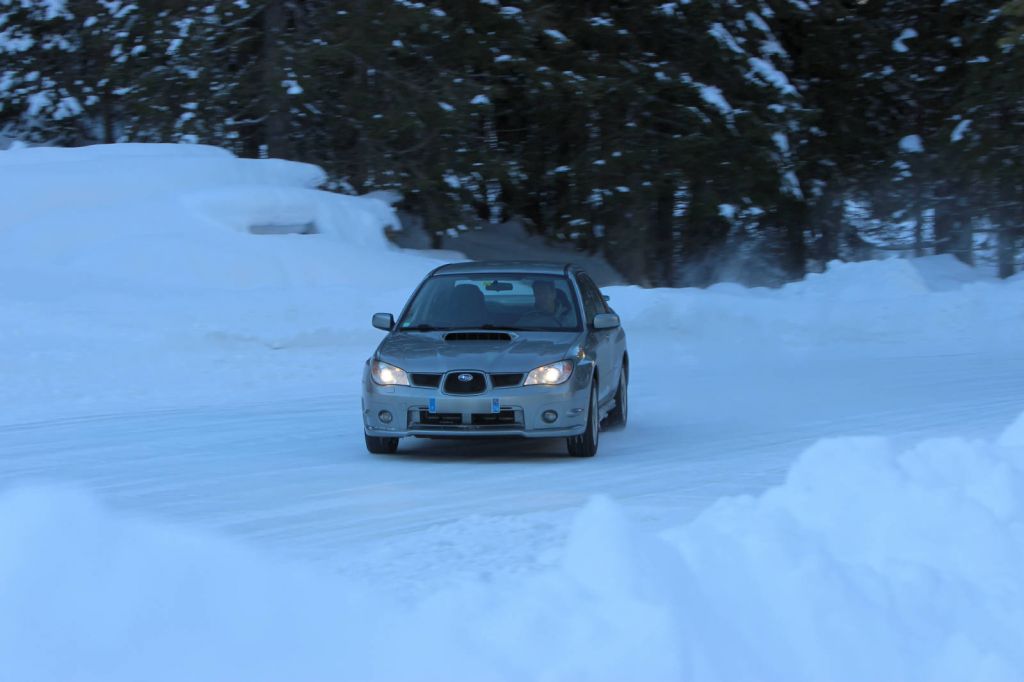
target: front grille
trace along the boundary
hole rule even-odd
[[[412,430],[427,432],[457,432],[466,434],[483,433],[491,431],[521,431],[524,427],[522,410],[518,408],[501,408],[500,413],[490,413],[484,412],[465,415],[461,413],[430,413],[428,409],[421,407],[409,409],[408,418],[408,427]]]
[[[503,373],[501,374],[491,374],[491,382],[494,388],[501,388],[518,386],[522,380],[523,376],[522,373]]]
[[[445,335],[444,339],[449,342],[454,341],[511,341],[512,338],[510,334],[497,332],[452,332]]]
[[[483,373],[477,372],[452,372],[447,375],[444,381],[444,392],[451,394],[477,394],[485,391],[486,387]],[[460,380],[459,376],[468,376],[470,380],[466,381]]]
[[[431,413],[427,410],[420,409],[418,417],[419,423],[425,425],[443,426],[452,425],[461,425],[463,422],[462,413]]]
[[[440,374],[418,373],[413,373],[410,375],[412,385],[417,387],[436,388],[440,385],[441,376]]]
[[[512,425],[517,424],[516,413],[513,409],[503,409],[498,413],[475,413],[471,415],[471,423],[475,426],[489,426]]]

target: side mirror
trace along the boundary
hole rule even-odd
[[[393,315],[389,313],[375,313],[372,318],[372,325],[376,328],[386,331],[391,331],[395,325]]]
[[[593,325],[594,329],[612,329],[620,327],[620,319],[618,315],[611,313],[599,313],[594,316]]]
[[[602,297],[605,302],[611,301],[610,300],[610,296],[606,294],[602,294]]]

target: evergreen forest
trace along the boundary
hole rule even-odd
[[[327,172],[329,190],[348,193],[394,190],[435,240],[451,230],[516,220],[532,233],[606,258],[627,280],[647,286],[705,286],[723,279],[772,286],[821,270],[829,261],[945,253],[1008,278],[1024,266],[1024,0],[350,0],[0,0],[0,144],[82,145],[119,142],[183,142],[222,146],[243,157],[284,158],[317,164]]]

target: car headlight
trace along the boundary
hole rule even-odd
[[[523,385],[558,385],[566,382],[572,374],[573,370],[573,365],[572,361],[565,360],[536,368],[529,373]]]
[[[402,369],[398,367],[382,361],[374,360],[371,364],[371,375],[374,382],[379,385],[390,386],[400,385],[405,386],[410,385],[407,373]]]

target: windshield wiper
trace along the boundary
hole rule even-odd
[[[522,327],[486,324],[476,328],[480,329],[521,332],[555,332],[578,331],[571,328],[551,327]]]
[[[476,328],[486,330],[513,331],[532,331],[531,329],[519,327],[502,325],[484,324]]]
[[[443,331],[448,331],[452,328],[446,327],[436,327],[425,324],[420,324],[415,326],[403,327],[402,326],[401,331],[415,331],[420,332]]]

